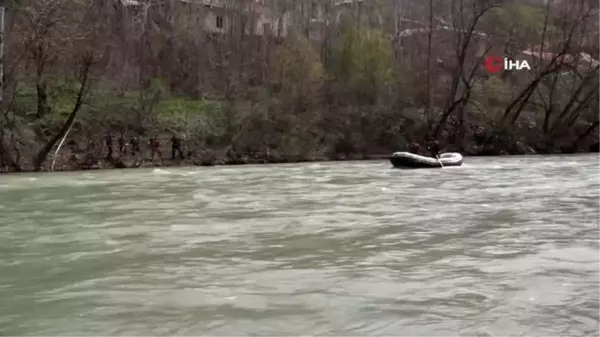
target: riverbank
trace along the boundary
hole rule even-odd
[[[195,100],[174,96],[165,97],[148,116],[130,107],[138,104],[132,94],[117,100],[112,96],[97,91],[93,109],[88,107],[80,112],[71,128],[67,130],[67,112],[61,110],[49,120],[37,119],[27,115],[24,108],[12,124],[0,128],[0,172],[64,171],[156,167],[264,164],[357,160],[387,159],[393,152],[406,150],[411,143],[419,143],[423,149],[434,127],[425,122],[423,112],[406,108],[399,114],[380,105],[318,108],[300,114],[286,113],[276,100],[267,100],[249,107],[240,102],[231,105],[215,100]],[[526,155],[598,152],[598,124],[581,121],[562,131],[544,130],[544,123],[532,115],[526,115],[513,125],[503,125],[475,116],[461,126],[451,123],[440,129],[437,137],[444,152],[458,152],[466,156]],[[170,159],[174,139],[180,141],[184,159]],[[151,139],[156,139],[163,159],[157,156],[152,161],[150,143]],[[113,106],[109,109],[101,102],[112,102]],[[33,96],[23,101],[33,104]]]
[[[204,31],[183,23],[199,20],[186,18],[191,8],[149,9],[147,31],[141,31],[135,21],[114,22],[123,13],[110,4],[89,7],[60,1],[22,9],[16,2],[9,10],[14,27],[7,31],[5,63],[10,70],[5,78],[5,103],[0,110],[0,172],[53,171],[193,165],[231,165],[336,160],[356,160],[403,150],[413,143],[424,144],[430,139],[438,140],[443,150],[469,155],[540,154],[591,152],[598,142],[598,64],[592,31],[567,37],[545,33],[561,31],[567,18],[573,25],[595,23],[581,15],[553,17],[546,7],[508,5],[475,15],[467,26],[481,32],[465,39],[456,31],[446,29],[429,42],[410,27],[406,36],[388,29],[396,24],[355,25],[356,18],[348,17],[327,29],[328,39],[319,41],[299,33],[307,28],[295,25],[285,38],[254,35],[188,33]],[[515,38],[517,45],[493,38],[483,44],[495,50],[527,51],[521,56],[540,58],[531,72],[509,72],[492,75],[480,68],[479,50],[483,41],[474,36],[513,36],[513,22],[532,34]],[[181,138],[186,160],[150,160],[149,140],[158,139],[163,156],[171,157],[171,139]],[[135,155],[116,156],[118,145],[109,150],[108,136],[111,144],[139,139],[140,148]],[[45,48],[30,48],[29,41],[36,45],[38,37]],[[451,47],[447,41],[462,41]],[[530,22],[545,23],[532,28]],[[491,27],[511,28],[503,32]],[[35,27],[52,27],[41,32]],[[48,22],[69,22],[67,26]],[[551,54],[535,53],[538,48]]]
[[[392,154],[370,154],[362,155],[354,154],[331,157],[321,156],[309,158],[298,158],[292,159],[275,155],[261,157],[239,156],[232,157],[216,155],[214,151],[204,151],[203,155],[190,157],[182,159],[175,159],[167,158],[151,160],[149,156],[135,155],[123,155],[111,159],[100,158],[92,162],[84,162],[77,160],[70,153],[64,153],[59,157],[53,171],[62,172],[97,170],[124,169],[149,168],[182,167],[205,166],[203,167],[218,166],[254,165],[271,164],[284,164],[310,162],[329,162],[383,160],[388,160]],[[494,154],[470,151],[462,152],[464,157],[496,157],[510,155],[559,155],[599,153],[597,143],[590,151],[582,152],[565,151],[559,152],[540,153],[533,151],[514,153],[507,152]],[[26,166],[21,170],[11,170],[7,168],[0,168],[0,173],[34,172],[33,167]],[[51,172],[50,168],[46,167],[40,172]]]
[[[212,155],[201,157],[196,157],[180,159],[174,159],[168,158],[151,160],[148,156],[131,156],[129,155],[110,159],[104,158],[96,160],[93,162],[82,162],[74,160],[55,165],[52,171],[47,166],[40,172],[60,172],[118,169],[154,168],[204,166],[204,167],[217,166],[251,165],[296,163],[311,162],[356,161],[367,160],[388,160],[391,154],[377,154],[375,155],[340,157],[336,158],[319,157],[295,159],[279,158],[273,156],[269,158],[261,158],[242,156],[235,158],[220,157]],[[0,174],[34,172],[35,170],[30,166],[26,166],[19,170],[11,170],[7,167],[0,169]]]

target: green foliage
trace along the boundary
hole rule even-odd
[[[77,94],[78,88],[74,80],[66,79],[61,79],[59,78],[47,83],[48,93],[48,103],[50,110],[50,112],[55,114],[59,117],[65,117],[72,111],[74,102]],[[37,91],[35,85],[22,85],[17,88],[15,95],[15,101],[17,105],[17,112],[22,115],[29,117],[35,116],[37,109]]]
[[[152,109],[153,119],[156,123],[155,127],[166,132],[202,133],[207,135],[222,133],[224,128],[224,114],[225,104],[218,101],[200,100],[195,100],[184,97],[178,97],[170,95],[159,81],[153,81],[147,95],[146,100],[150,101],[152,97],[158,95],[158,99]],[[106,127],[117,126],[121,129],[127,125],[135,124],[135,117],[140,108],[140,100],[141,96],[139,92],[131,91],[120,95],[111,91],[97,89],[89,91],[79,116],[78,121],[89,127]],[[50,127],[61,124],[72,111],[79,87],[75,80],[61,79],[48,83],[48,103],[51,109],[50,113],[41,120],[35,120],[36,123]],[[18,89],[16,96],[17,113],[30,120],[34,120],[37,107],[37,94],[35,86],[29,85]]]
[[[349,89],[356,92],[365,92],[372,95],[376,92],[383,86],[390,83],[394,78],[394,65],[392,47],[390,42],[386,36],[382,31],[369,29],[365,30],[360,30],[351,28],[344,31],[341,44],[334,53],[336,61],[334,72],[338,81],[342,83]]]
[[[506,29],[518,29],[522,32],[525,32],[538,34],[542,32],[546,15],[545,8],[526,4],[514,3],[508,3],[503,6],[495,9],[492,12],[494,19]]]
[[[59,116],[68,116],[72,112],[74,103],[76,99],[79,89],[79,84],[74,79],[68,78],[56,79],[51,84],[51,90],[49,90],[49,100],[51,103],[52,110]]]
[[[498,29],[496,35],[502,37],[503,40],[510,41],[514,44],[521,45],[520,47],[531,42],[532,39],[540,39],[544,30],[544,26],[547,14],[544,7],[517,3],[507,3],[501,7],[494,9],[491,13],[490,18],[492,25]],[[547,36],[554,28],[549,20],[546,28]]]
[[[476,84],[473,90],[473,104],[475,107],[474,115],[482,121],[489,122],[493,122],[499,119],[499,114],[510,100],[512,91],[511,84],[500,78],[501,77],[492,76]]]
[[[160,102],[156,107],[157,119],[158,125],[162,126],[169,131],[181,132],[193,134],[201,133],[205,135],[219,135],[224,132],[226,126],[224,112],[226,106],[222,102],[203,100],[193,100],[183,97],[173,97],[168,100]]]
[[[294,36],[286,40],[284,44],[275,51],[274,59],[272,65],[272,80],[279,90],[282,95],[293,100],[306,100],[318,94],[321,87],[324,76],[324,70],[318,54],[314,50],[306,39],[298,36]]]

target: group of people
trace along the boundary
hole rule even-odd
[[[129,146],[132,157],[141,153],[140,140],[138,136],[133,136],[128,141],[122,133],[117,139],[118,145],[118,151],[119,155],[125,154]],[[175,160],[177,156],[181,160],[185,159],[182,149],[182,138],[172,134],[171,140],[172,160]],[[153,136],[149,139],[148,143],[151,153],[151,160],[154,160],[156,155],[162,161],[163,159],[160,140],[157,137]],[[426,145],[427,153],[433,158],[438,158],[440,153],[440,146],[438,141],[430,139]],[[105,144],[108,150],[107,158],[112,158],[115,151],[114,152],[113,136],[109,133],[107,133],[105,139]],[[420,143],[414,142],[409,145],[409,151],[412,153],[422,155]]]
[[[427,151],[432,158],[438,158],[440,153],[440,146],[438,141],[436,140],[429,140],[427,143]],[[421,155],[422,154],[421,147],[418,142],[414,142],[410,144],[409,151],[412,153]]]
[[[118,149],[118,154],[121,155],[126,154],[128,147],[132,156],[141,154],[140,139],[138,136],[134,136],[128,139],[122,134],[117,137]],[[172,158],[173,161],[177,156],[182,160],[184,159],[184,155],[182,149],[183,142],[181,138],[173,134],[171,138]],[[151,153],[151,161],[157,156],[162,162],[163,158],[161,148],[161,141],[155,136],[151,136],[148,143]],[[114,147],[113,136],[109,133],[107,133],[105,139],[105,145],[108,151],[107,157],[112,158],[115,151]]]

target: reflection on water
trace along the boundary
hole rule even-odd
[[[464,167],[433,170],[394,170],[384,161],[231,167],[131,170],[0,176],[0,211],[2,215],[0,238],[0,333],[7,335],[249,335],[562,335],[599,335],[599,255],[598,234],[600,174],[597,155],[549,157],[466,158]]]

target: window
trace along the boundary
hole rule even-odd
[[[314,19],[318,19],[319,17],[319,9],[317,3],[313,1],[311,4],[311,18]]]
[[[216,26],[217,28],[222,29],[224,26],[224,20],[222,16],[216,16]]]
[[[264,35],[270,35],[272,34],[271,25],[268,23],[263,23],[263,28],[262,26],[263,34]]]

